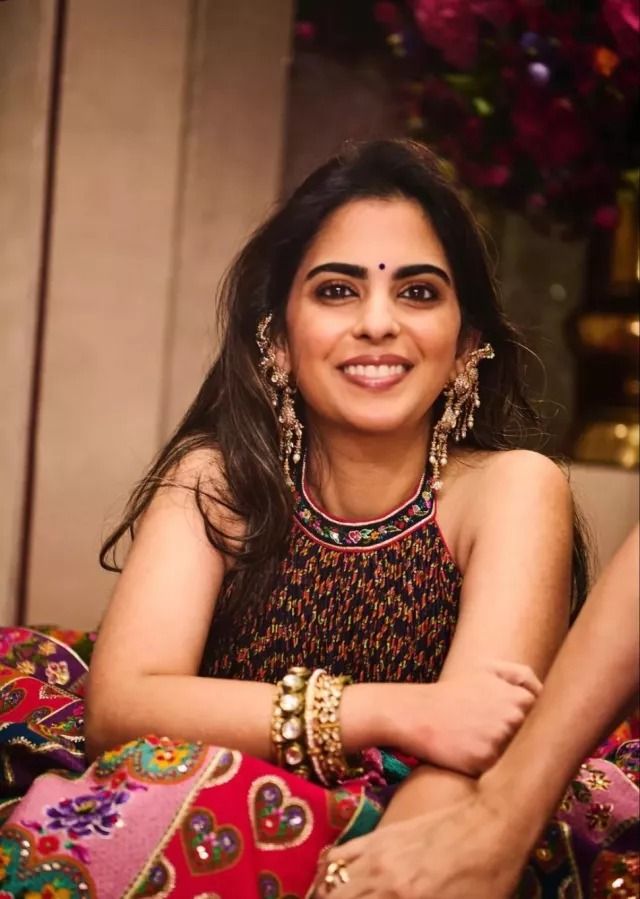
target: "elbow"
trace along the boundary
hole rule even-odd
[[[85,754],[89,762],[93,762],[101,753],[121,742],[118,725],[116,710],[121,707],[122,697],[117,697],[103,685],[95,682],[90,673],[87,688],[84,729],[85,743]]]
[[[85,743],[85,754],[89,762],[93,762],[99,755],[117,742],[113,733],[113,726],[106,711],[100,702],[93,700],[87,704],[84,729]]]

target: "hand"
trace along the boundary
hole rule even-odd
[[[478,776],[495,763],[525,718],[543,687],[529,666],[508,662],[493,662],[475,671],[430,685],[403,684],[388,685],[395,695],[389,694],[388,719],[386,738],[387,744],[421,760],[471,776]]]
[[[525,861],[528,845],[508,829],[507,814],[498,814],[474,796],[440,811],[377,829],[372,834],[333,848],[321,858],[313,899],[442,899],[508,899],[514,892],[521,868]],[[345,863],[348,882],[329,888],[323,883],[328,864],[338,861]]]

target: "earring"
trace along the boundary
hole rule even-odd
[[[451,434],[456,443],[466,437],[468,431],[473,428],[475,411],[480,405],[478,386],[479,382],[478,363],[484,359],[493,359],[495,354],[491,345],[487,343],[469,355],[463,371],[448,384],[444,391],[446,403],[442,416],[433,429],[429,458],[433,470],[432,487],[436,492],[442,487],[441,470],[448,463],[448,439]]]
[[[290,386],[288,373],[279,367],[277,363],[275,349],[268,332],[273,316],[269,314],[259,321],[256,336],[256,341],[260,355],[260,369],[264,383],[279,424],[279,453],[286,483],[293,491],[294,485],[291,475],[290,460],[296,465],[301,460],[303,424],[297,418],[293,400],[294,394]]]

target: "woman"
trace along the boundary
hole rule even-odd
[[[332,850],[323,861],[318,898],[329,893],[321,878],[327,865],[343,862],[352,880],[337,891],[334,899],[468,899],[509,899],[530,853],[571,778],[576,776],[562,806],[561,820],[569,818],[571,804],[591,793],[597,796],[601,808],[609,806],[612,795],[623,785],[631,801],[628,821],[618,823],[618,843],[624,837],[628,851],[602,852],[590,871],[581,858],[574,858],[570,886],[574,893],[630,899],[640,897],[640,866],[638,856],[638,793],[619,775],[622,768],[638,783],[639,740],[621,740],[615,751],[617,766],[602,759],[579,767],[580,762],[637,697],[639,686],[639,529],[637,524],[598,580],[550,672],[541,697],[519,733],[494,767],[480,778],[467,799],[439,813],[419,816]],[[534,857],[545,859],[543,841]],[[576,784],[583,784],[582,796],[575,794]],[[630,736],[622,726],[619,737]],[[553,745],[553,753],[540,750]],[[529,868],[527,878],[535,876]]]
[[[584,555],[574,532],[571,495],[563,473],[545,457],[517,448],[536,420],[523,395],[518,343],[499,306],[482,245],[471,217],[426,150],[408,142],[381,141],[350,149],[316,171],[252,238],[232,268],[220,297],[223,331],[221,352],[185,419],[133,496],[123,522],[105,546],[104,559],[126,533],[136,534],[95,646],[89,683],[86,747],[97,764],[74,785],[42,779],[11,814],[4,832],[9,877],[50,876],[42,845],[54,853],[59,886],[82,895],[138,895],[303,896],[311,886],[319,851],[335,841],[452,801],[496,758],[525,718],[568,625],[573,566],[574,595],[583,593]],[[328,873],[328,886],[348,877],[341,867]]]

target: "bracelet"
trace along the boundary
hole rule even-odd
[[[307,777],[311,774],[304,724],[305,697],[311,672],[303,667],[292,667],[277,685],[277,690],[273,709],[271,727],[271,740],[277,765],[299,776]]]
[[[353,763],[345,756],[342,745],[339,715],[339,709],[344,687],[351,683],[351,678],[344,676],[332,676],[322,669],[318,669],[310,676],[307,686],[305,708],[305,727],[308,752],[316,777],[326,786],[331,786],[362,774],[362,769]]]

